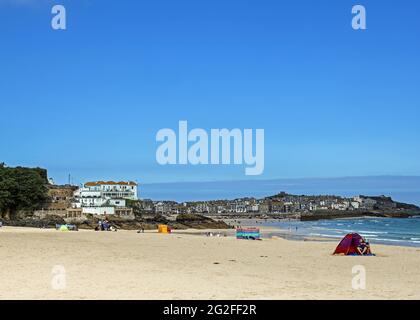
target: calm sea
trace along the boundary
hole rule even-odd
[[[356,218],[352,219],[326,220],[304,222],[298,221],[278,221],[272,220],[256,224],[282,229],[287,231],[281,235],[287,234],[291,237],[299,237],[308,236],[340,239],[348,233],[356,232],[362,235],[372,243],[390,244],[408,246],[413,246],[420,247],[420,218],[401,219],[389,218]]]

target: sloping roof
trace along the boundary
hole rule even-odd
[[[112,181],[97,181],[95,182],[89,182],[85,183],[85,186],[88,187],[92,186],[109,185],[122,185],[133,186],[137,186],[137,183],[132,181],[126,181],[128,182],[122,181],[118,182]]]

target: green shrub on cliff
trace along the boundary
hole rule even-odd
[[[32,211],[40,207],[47,197],[47,175],[46,170],[38,168],[27,168],[21,167],[11,168],[7,167],[3,164],[0,164],[0,217],[4,218],[5,217],[13,218],[13,216],[16,212],[21,210],[26,211]]]

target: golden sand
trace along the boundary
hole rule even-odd
[[[420,249],[415,248],[372,245],[377,257],[339,257],[331,255],[337,242],[291,241],[278,238],[259,241],[236,240],[232,237],[207,237],[190,233],[159,234],[152,232],[138,234],[134,231],[102,232],[87,231],[69,232],[24,228],[2,227],[0,231],[0,299],[420,299]],[[352,268],[356,265],[363,265],[366,271],[366,290],[356,290],[352,288]]]

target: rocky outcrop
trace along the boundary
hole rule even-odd
[[[230,228],[226,223],[202,216],[193,214],[186,215],[179,215],[176,221],[168,221],[165,217],[160,215],[149,217],[137,218],[133,220],[124,219],[117,216],[109,216],[108,219],[111,225],[117,229],[128,230],[138,230],[142,229],[147,230],[156,230],[159,224],[164,224],[168,225],[173,229],[186,229],[190,228],[199,229],[225,229]],[[57,216],[47,216],[43,218],[32,216],[28,216],[12,220],[0,219],[4,226],[34,227],[37,228],[55,228],[57,224],[66,224],[65,220],[61,217]],[[90,217],[84,221],[71,223],[76,225],[80,229],[86,229],[93,230],[99,225],[99,218]]]
[[[210,218],[195,214],[180,214],[176,219],[176,223],[186,227],[188,228],[201,229],[228,229],[230,228],[225,222],[221,221],[217,221]]]
[[[4,226],[26,227],[43,228],[54,228],[58,224],[65,224],[65,220],[61,217],[55,216],[49,216],[43,219],[40,219],[35,217],[31,217],[27,216],[29,217],[18,218],[12,219],[14,220],[6,219],[0,219]]]
[[[148,230],[156,230],[159,224],[168,224],[168,221],[164,217],[158,216],[154,219],[147,219],[137,218],[133,220],[129,220],[117,217],[118,216],[108,216],[108,220],[110,224],[114,227],[118,229],[127,230],[137,230],[141,229]],[[80,229],[94,229],[98,226],[99,222],[99,218],[91,218],[87,220],[80,223],[76,223]]]

